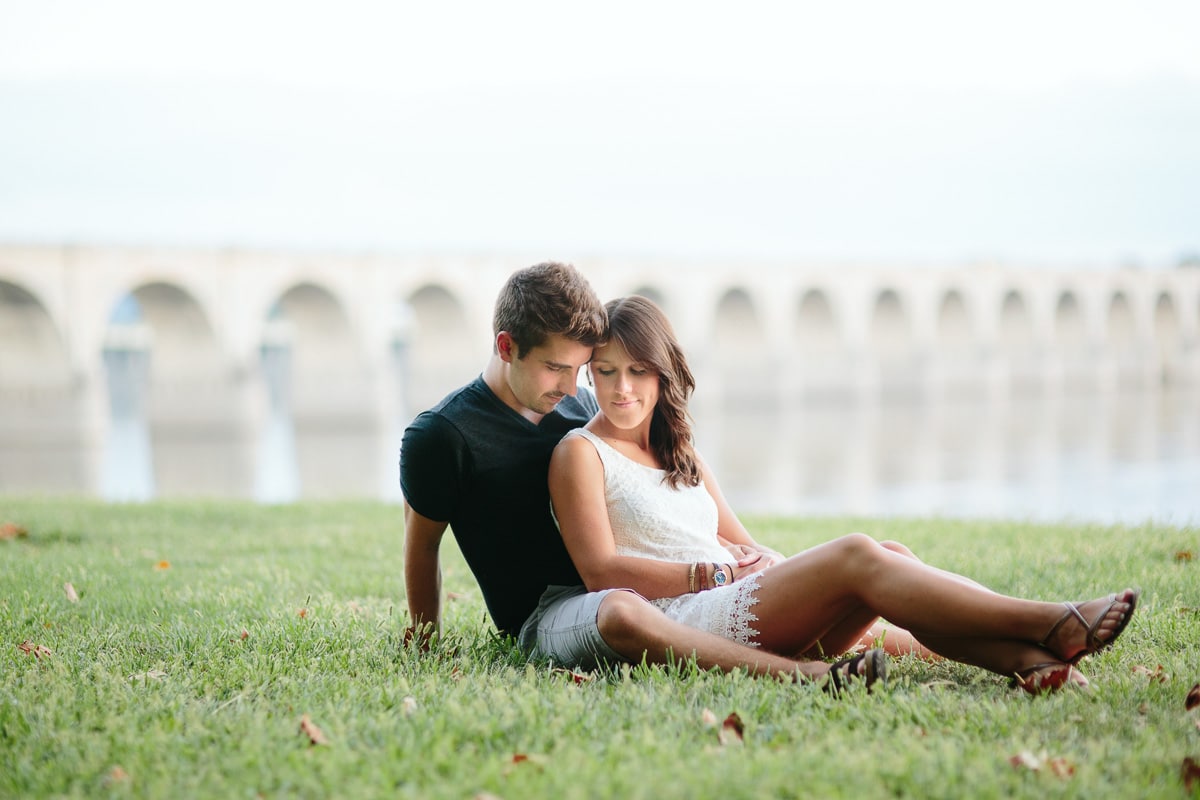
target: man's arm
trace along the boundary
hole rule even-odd
[[[404,552],[404,576],[411,623],[405,634],[405,640],[409,641],[415,637],[423,648],[427,647],[431,637],[440,633],[441,595],[442,584],[439,557],[440,541],[449,523],[435,521],[423,516],[414,510],[405,501],[404,508],[405,531]]]

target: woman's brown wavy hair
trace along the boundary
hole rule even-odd
[[[650,430],[650,445],[667,474],[665,480],[673,488],[699,485],[701,478],[699,463],[694,449],[691,423],[687,408],[688,400],[695,387],[695,382],[669,320],[657,305],[645,297],[632,295],[610,301],[606,306],[609,323],[609,339],[620,344],[632,360],[639,362],[656,372],[659,378],[659,398],[652,415]]]

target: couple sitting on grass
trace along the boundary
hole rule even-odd
[[[493,353],[481,376],[418,416],[405,432],[399,464],[405,507],[404,571],[411,621],[407,634],[423,644],[441,629],[440,539],[450,526],[500,633],[514,637],[528,655],[580,670],[625,662],[665,663],[693,657],[700,667],[822,682],[832,692],[855,680],[869,686],[886,677],[888,654],[946,657],[1004,675],[1031,694],[1088,682],[1075,666],[1081,659],[1112,644],[1133,615],[1139,594],[1131,589],[1081,603],[1051,603],[1003,596],[961,576],[925,564],[903,545],[853,533],[787,558],[755,541],[728,505],[713,474],[695,449],[686,405],[695,383],[669,322],[653,302],[633,295],[602,305],[584,278],[572,266],[548,262],[515,272],[495,303]],[[576,387],[579,370],[586,365],[594,394]],[[891,625],[880,643],[880,619]],[[821,659],[849,653],[832,664]]]

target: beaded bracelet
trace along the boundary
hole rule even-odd
[[[696,577],[697,565],[694,561],[690,566],[689,573],[689,593],[696,593]]]

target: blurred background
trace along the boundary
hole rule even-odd
[[[125,500],[197,494],[277,500],[346,495],[395,498],[398,432],[412,415],[479,372],[489,348],[490,301],[510,271],[547,258],[575,263],[604,297],[640,290],[666,306],[698,371],[697,438],[739,512],[910,514],[1200,523],[1200,145],[1200,8],[1189,2],[858,3],[845,8],[805,3],[611,3],[585,10],[559,3],[185,2],[0,2],[0,492],[71,492]]]

